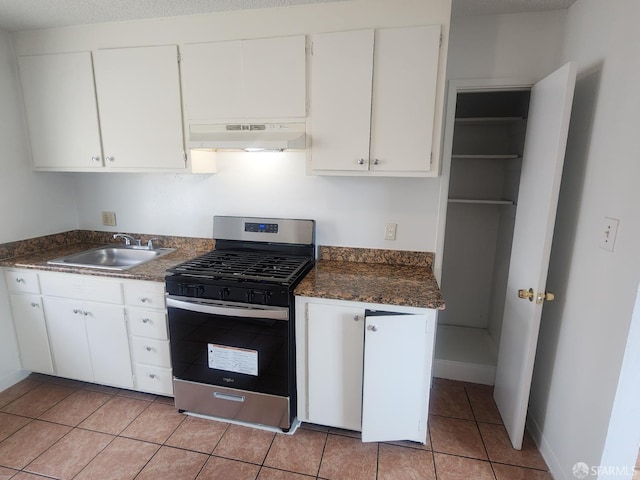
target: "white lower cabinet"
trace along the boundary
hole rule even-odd
[[[44,297],[45,310],[49,331],[49,337],[56,367],[56,374],[64,377],[133,389],[133,375],[130,358],[128,338],[123,306],[51,297]]]
[[[407,440],[426,443],[429,391],[435,333],[436,315],[435,310],[303,297],[296,297],[296,325],[298,418],[303,421],[352,430],[361,431],[363,442]]]
[[[166,312],[164,297],[164,285],[157,282],[125,281],[124,288],[127,316],[129,320],[130,342],[136,382],[136,390],[168,396],[173,396],[172,370],[171,365]]]
[[[173,395],[172,374],[163,283],[43,271],[7,269],[5,273],[13,317],[23,368],[35,372],[169,396]]]

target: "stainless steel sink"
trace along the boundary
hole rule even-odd
[[[169,248],[159,248],[151,249],[136,247],[127,247],[119,245],[108,245],[69,255],[48,261],[48,264],[65,266],[86,267],[111,270],[126,270],[141,264],[161,257],[175,251],[175,249]]]

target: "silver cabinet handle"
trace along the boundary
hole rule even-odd
[[[158,378],[157,377],[157,375],[153,374],[149,374],[149,378],[152,379]]]
[[[25,281],[23,278],[22,278],[17,278],[15,279],[16,283],[23,283],[24,285]]]
[[[145,347],[146,351],[151,352],[153,350],[152,347],[148,346]]]
[[[91,158],[92,162],[96,163],[101,161],[99,156],[92,156]]]
[[[364,165],[365,161],[364,159],[359,159],[357,163],[359,164],[357,165]]]
[[[355,315],[353,318],[353,320],[357,322],[358,321],[360,320],[360,315]]]
[[[35,302],[31,302],[31,307],[36,308],[40,307],[39,306],[39,304]]]
[[[151,299],[147,297],[141,297],[140,300],[142,303],[147,303],[151,301]]]
[[[374,332],[376,332],[378,331],[378,327],[374,325],[369,325],[368,327],[367,325],[367,330]]]
[[[78,309],[73,309],[73,313],[75,314],[79,314],[83,312],[82,311]]]
[[[88,316],[92,316],[92,313],[89,311],[84,311],[82,312],[85,317]]]
[[[110,162],[114,162],[115,160],[116,159],[112,156],[108,156],[107,155],[106,160]]]
[[[144,318],[143,320],[142,318],[142,323],[146,324],[150,322],[150,319],[148,318]]]
[[[373,163],[375,164],[373,165],[379,165],[380,162],[379,159],[375,158]]]

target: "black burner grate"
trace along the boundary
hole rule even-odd
[[[311,260],[307,257],[267,254],[242,251],[214,250],[206,254],[178,265],[169,270],[173,272],[185,275],[209,278],[232,278],[240,280],[254,280],[269,281],[281,283],[290,283],[296,276]]]

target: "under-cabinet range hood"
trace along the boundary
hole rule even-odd
[[[305,133],[306,129],[304,123],[250,123],[216,124],[190,123],[188,127],[188,148],[193,149],[260,151],[279,151],[291,149],[305,149]]]

